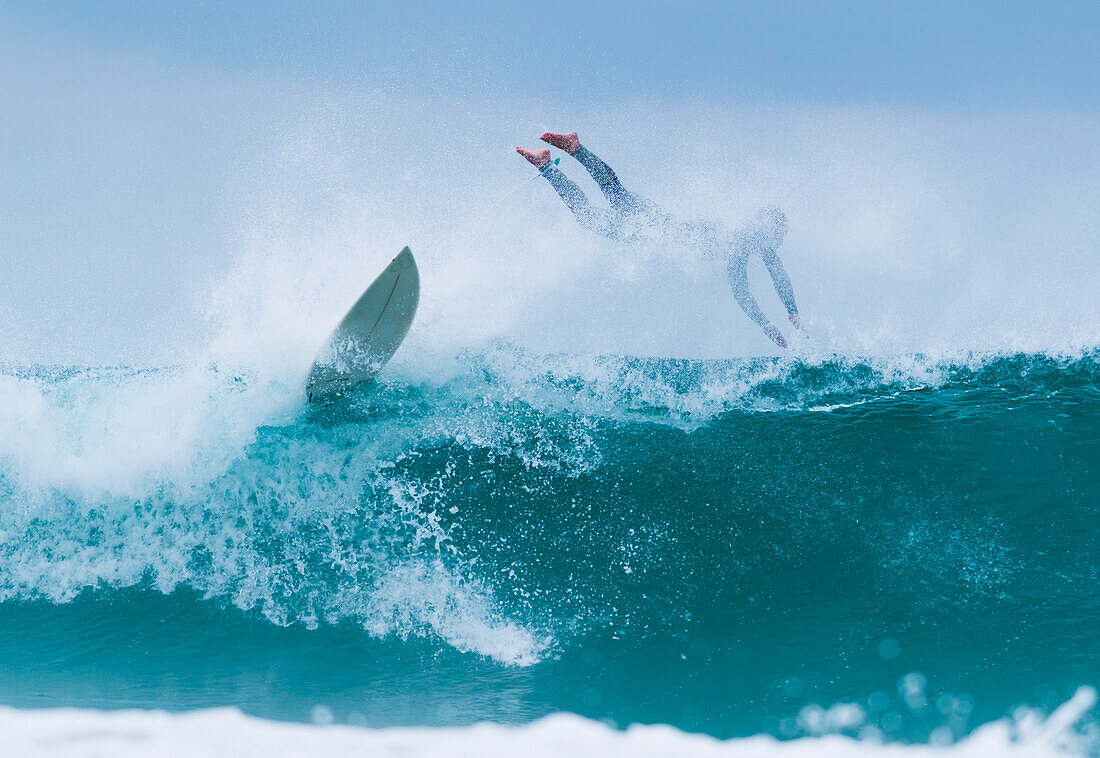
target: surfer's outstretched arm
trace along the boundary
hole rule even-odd
[[[801,324],[791,281],[777,253],[773,250],[766,250],[762,256],[777,293],[788,313],[789,318],[797,327],[801,328]]]
[[[550,159],[550,151],[546,149],[530,150],[516,146],[516,151],[536,167],[549,182],[568,207],[582,227],[606,236],[611,236],[610,225],[606,217],[606,212],[592,206],[582,190],[561,171]]]
[[[727,270],[731,287],[736,301],[749,318],[760,327],[771,340],[781,347],[787,348],[786,341],[779,329],[770,323],[749,290],[747,276],[747,257],[741,256],[735,256],[730,260]]]

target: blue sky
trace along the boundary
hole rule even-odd
[[[225,2],[221,0],[59,2],[12,0],[0,14],[30,37],[44,32],[54,44],[87,44],[148,54],[168,66],[270,74],[339,83],[461,95],[537,89],[549,95],[592,99],[670,97],[717,102],[730,101],[927,104],[961,107],[1049,105],[1093,109],[1100,101],[1100,58],[1094,44],[1100,25],[1100,3],[1087,1],[941,0],[902,2],[895,0],[772,0],[651,2],[445,2]]]

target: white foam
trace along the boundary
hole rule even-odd
[[[38,376],[20,377],[0,374],[0,458],[10,461],[9,475],[16,475],[21,487],[31,490],[50,488],[81,498],[113,497],[138,497],[167,482],[184,489],[204,485],[222,473],[255,437],[256,429],[263,423],[288,418],[298,399],[298,386],[282,377],[249,383],[231,370],[221,371],[204,365],[153,372],[107,371],[88,370],[69,376],[43,370]]]
[[[863,739],[833,734],[782,741],[766,735],[724,740],[681,731],[668,725],[634,725],[623,731],[576,715],[560,713],[520,727],[484,724],[458,728],[394,728],[376,729],[328,724],[333,714],[323,707],[315,708],[316,725],[275,722],[246,716],[233,708],[169,714],[161,711],[102,711],[70,709],[26,710],[0,706],[0,727],[7,753],[25,758],[88,758],[109,755],[113,758],[222,756],[255,757],[369,756],[376,758],[535,758],[634,756],[653,758],[981,758],[1061,758],[1087,755],[1094,743],[1072,728],[1096,703],[1096,691],[1084,687],[1047,719],[1029,711],[982,726],[957,743],[934,745],[882,743],[873,732]],[[842,720],[848,725],[851,714],[845,713]]]
[[[499,613],[491,590],[473,578],[462,556],[456,556],[432,504],[439,493],[391,474],[393,462],[420,439],[459,434],[521,452],[536,462],[564,453],[543,448],[536,436],[485,413],[455,420],[448,406],[421,425],[382,421],[372,425],[370,434],[350,438],[310,434],[249,450],[265,425],[296,430],[302,387],[289,376],[256,377],[210,366],[156,371],[0,372],[0,475],[10,492],[0,525],[0,598],[44,598],[64,603],[90,587],[129,587],[149,581],[164,593],[183,585],[208,596],[226,597],[244,611],[258,611],[277,624],[351,621],[379,636],[423,636],[512,665],[529,665],[544,656],[550,640]],[[365,493],[371,493],[374,511],[360,504]],[[374,530],[371,541],[356,535],[366,526]]]
[[[411,630],[425,628],[459,651],[477,653],[507,665],[528,666],[538,662],[552,646],[554,640],[547,635],[540,636],[519,624],[503,618],[497,613],[490,595],[480,585],[465,580],[440,565],[411,564],[394,568],[387,573],[372,597],[375,609],[366,628],[377,636],[395,633],[405,635]]]

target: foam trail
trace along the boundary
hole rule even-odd
[[[1065,758],[1089,755],[1090,744],[1071,728],[1095,704],[1095,691],[1084,687],[1045,722],[1039,716],[1028,716],[1039,733],[1030,735],[1008,719],[985,725],[960,742],[935,746],[882,743],[873,738],[863,740],[837,735],[804,738],[782,742],[766,736],[724,740],[682,732],[672,727],[635,725],[622,732],[572,714],[558,714],[528,725],[516,727],[486,724],[457,729],[397,728],[374,730],[354,727],[293,725],[248,717],[233,709],[173,714],[162,712],[119,711],[109,713],[70,709],[23,711],[0,706],[0,721],[10,750],[24,757],[79,758],[108,754],[121,758],[154,754],[161,756],[223,755],[254,756],[368,756],[412,758],[446,755],[455,758],[510,758],[515,755],[556,758],[566,752],[580,758],[614,755],[644,755],[658,758],[691,755],[700,758],[841,758],[986,758],[992,754],[1009,758]],[[315,708],[315,717],[323,723],[328,712]]]

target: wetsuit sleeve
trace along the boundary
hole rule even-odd
[[[727,273],[734,296],[738,304],[750,319],[762,328],[768,325],[769,321],[748,289],[747,270],[747,256],[735,256],[728,262]]]
[[[798,312],[792,285],[789,277],[776,251],[766,251],[763,255],[763,259],[771,277],[778,296],[789,314],[797,314]]]

